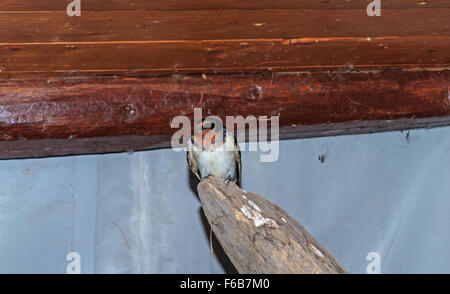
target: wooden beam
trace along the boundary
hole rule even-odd
[[[255,72],[268,69],[272,70],[321,71],[327,70],[342,71],[374,69],[425,68],[446,67],[450,65],[449,49],[450,37],[391,37],[361,38],[306,38],[287,40],[280,39],[266,40],[192,41],[126,43],[125,44],[107,43],[96,44],[86,43],[79,44],[53,43],[0,45],[4,62],[0,64],[1,70],[0,77],[7,78],[25,77],[42,75],[49,76],[126,75],[133,76],[146,74],[165,73],[234,72],[238,71]],[[351,53],[352,48],[358,48],[357,52]],[[265,51],[266,57],[262,56]]]
[[[310,1],[249,1],[244,4],[238,1],[149,1],[139,0],[89,1],[82,4],[82,17],[68,17],[65,10],[67,3],[55,0],[43,1],[7,0],[0,3],[0,78],[48,76],[154,75],[164,73],[193,73],[279,71],[345,71],[349,69],[374,70],[415,68],[424,69],[450,67],[450,31],[448,25],[450,5],[447,1],[417,2],[404,0],[393,3],[383,3],[381,16],[369,17],[366,13],[366,6],[371,1],[344,1],[338,0],[314,2]]]
[[[123,0],[99,0],[95,1],[86,1],[82,3],[82,9],[88,11],[122,11],[145,10],[168,11],[191,10],[218,10],[229,9],[244,10],[267,9],[365,9],[372,0],[351,1],[347,0],[333,0],[321,1],[299,0],[280,0],[276,1],[266,0],[249,0],[245,1],[237,0],[209,0],[211,1],[197,0],[184,1],[176,0],[129,0],[124,2]],[[22,0],[3,0],[0,4],[0,11],[65,11],[66,7],[70,0],[65,1],[55,0],[36,0],[32,1]],[[446,0],[421,1],[401,0],[383,2],[382,7],[386,9],[437,8],[450,8],[450,3]]]
[[[175,116],[184,115],[192,119],[194,108],[203,108],[203,115],[234,116],[280,116],[280,138],[284,139],[373,132],[450,125],[450,70],[439,71],[400,71],[345,73],[274,73],[195,75],[177,75],[141,78],[64,78],[0,80],[0,158],[18,158],[113,152],[169,147],[171,135],[177,130],[170,127],[170,122]]]
[[[312,235],[282,209],[259,195],[242,190],[232,182],[226,184],[222,178],[211,177],[204,180],[198,185],[198,191],[204,213],[216,237],[238,272],[242,274],[342,274],[347,272],[340,266],[333,255],[316,241]]]
[[[383,11],[385,15],[378,18],[369,17],[364,10],[343,9],[331,10],[327,9],[293,10],[266,9],[262,10],[197,10],[175,11],[85,11],[82,17],[68,17],[65,11],[52,12],[48,11],[32,12],[18,11],[4,12],[0,20],[1,44],[32,43],[77,43],[81,42],[96,43],[111,43],[149,41],[188,41],[235,40],[244,41],[259,40],[268,42],[279,39],[295,39],[308,38],[312,39],[386,37],[425,36],[431,38],[435,36],[450,36],[450,30],[442,24],[447,24],[450,8],[441,8],[437,9],[387,9]]]

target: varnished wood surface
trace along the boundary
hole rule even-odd
[[[203,10],[169,11],[87,11],[80,17],[68,17],[65,11],[54,12],[48,11],[32,12],[34,11],[3,12],[0,21],[1,43],[22,43],[87,42],[152,41],[191,40],[263,40],[279,39],[357,37],[450,36],[449,21],[450,8],[438,9],[384,9],[381,17],[368,17],[365,10],[347,9],[328,10],[324,9],[303,9],[297,10],[275,9],[253,10]]]
[[[381,131],[450,125],[450,71],[387,71],[364,73],[276,73],[197,75],[175,75],[141,78],[64,78],[0,80],[0,158],[18,158],[90,153],[99,153],[169,147],[171,135],[177,130],[170,127],[171,120],[178,115],[185,115],[192,119],[194,107],[203,108],[203,115],[236,116],[280,116],[280,130],[282,139]]]
[[[186,73],[233,72],[237,71],[254,72],[268,69],[280,71],[292,70],[301,71],[344,71],[375,69],[386,69],[407,68],[418,69],[439,67],[446,68],[450,63],[448,44],[450,37],[436,37],[431,40],[427,37],[381,38],[308,39],[261,41],[211,41],[185,42],[177,41],[169,43],[149,42],[118,45],[114,43],[68,45],[64,43],[51,44],[3,45],[3,58],[7,58],[8,62],[3,63],[0,77],[11,78],[37,76],[69,76],[104,75],[152,75],[164,73]],[[180,57],[180,52],[188,52],[189,58]],[[348,55],[351,48],[358,48],[353,55]],[[265,57],[260,60],[258,52],[265,52]],[[427,45],[415,47],[418,43]]]
[[[167,147],[174,130],[168,125],[175,115],[193,115],[193,107],[202,107],[206,113],[222,116],[231,115],[280,115],[281,138],[295,138],[447,125],[449,120],[449,102],[450,32],[449,25],[450,3],[444,0],[428,1],[382,1],[381,17],[368,17],[366,7],[370,1],[337,0],[317,1],[297,0],[261,1],[214,0],[210,1],[148,0],[113,0],[81,1],[81,17],[67,17],[66,6],[71,1],[49,0],[2,0],[0,4],[0,158],[11,158],[111,152]]]
[[[294,1],[286,0],[274,2],[264,1],[184,1],[172,0],[168,1],[120,0],[82,1],[82,17],[68,17],[65,8],[68,2],[52,0],[44,1],[6,0],[0,3],[0,78],[11,78],[47,76],[157,75],[163,73],[183,73],[246,72],[267,70],[278,71],[294,70],[299,71],[345,71],[349,69],[415,69],[446,68],[450,66],[450,31],[449,26],[450,4],[446,1],[396,1],[392,3],[383,2],[381,17],[368,17],[365,8],[370,1]]]
[[[179,10],[210,10],[233,9],[335,9],[365,9],[372,0],[328,0],[322,1],[300,0],[281,0],[277,1],[265,0],[249,0],[245,1],[237,0],[212,0],[208,1],[200,0],[192,0],[188,1],[180,0],[130,0],[126,1],[120,0],[98,0],[94,1],[83,1],[82,6],[84,10],[89,11],[140,10],[160,10],[164,11]],[[3,0],[0,4],[0,10],[7,11],[64,11],[67,4],[70,0],[63,1],[59,0],[36,0],[32,1],[22,0]],[[390,9],[431,8],[450,8],[450,3],[446,0],[418,1],[410,0],[398,0],[394,1],[383,1],[382,8]]]

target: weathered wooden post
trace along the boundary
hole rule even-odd
[[[339,265],[333,255],[319,244],[304,228],[283,210],[261,196],[242,190],[232,182],[227,184],[220,178],[211,177],[202,181],[198,186],[199,196],[207,219],[219,242],[239,273],[246,274],[257,273],[261,274],[282,273],[347,273],[344,269]]]

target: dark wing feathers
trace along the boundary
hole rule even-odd
[[[191,151],[187,151],[187,159],[188,165],[190,169],[196,176],[200,181],[201,179],[197,162],[195,158],[194,157],[194,153]]]
[[[241,156],[241,152],[239,148],[238,142],[236,137],[234,137],[235,146],[234,155],[236,163],[236,183],[240,188],[241,186],[241,179],[242,171]]]

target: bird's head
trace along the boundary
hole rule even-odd
[[[195,148],[199,150],[212,151],[220,147],[224,143],[225,139],[226,130],[222,123],[220,119],[212,118],[208,117],[195,125],[194,128],[194,133],[191,139],[191,143]]]

